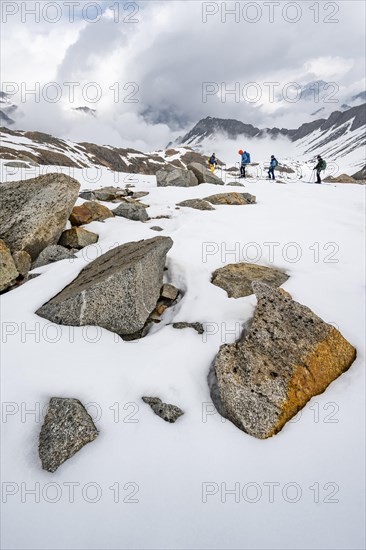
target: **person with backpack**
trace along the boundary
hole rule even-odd
[[[269,168],[268,173],[269,179],[271,179],[276,180],[274,171],[278,165],[278,162],[274,155],[271,155],[271,159]],[[271,177],[272,175],[272,179]]]
[[[217,162],[216,157],[214,152],[208,160],[209,166],[211,171],[214,172],[217,165]]]
[[[245,178],[246,176],[246,167],[251,161],[250,155],[247,151],[239,150],[238,153],[241,157],[240,175],[239,178]]]
[[[319,155],[318,154],[317,159],[318,161],[316,167],[315,165],[314,170],[316,170],[317,174],[317,183],[320,184],[322,183],[321,176],[321,172],[325,170],[327,165],[326,161]]]

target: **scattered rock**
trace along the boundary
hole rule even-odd
[[[109,251],[87,265],[73,282],[38,310],[37,314],[53,322],[65,325],[79,326],[88,325],[100,326],[125,337],[134,337],[139,334],[150,314],[156,306],[162,285],[166,254],[174,242],[168,237],[156,237],[152,239],[124,244]]]
[[[108,218],[113,217],[113,213],[105,206],[93,201],[86,201],[82,205],[74,207],[69,218],[72,225],[74,226],[78,226],[87,224],[93,221],[103,221]]]
[[[19,161],[12,161],[5,163],[6,168],[7,167],[16,168],[30,168],[29,164]]]
[[[323,181],[329,183],[354,183],[352,184],[358,183],[358,181],[352,177],[346,174],[341,174],[340,176],[334,177],[330,176],[326,177]]]
[[[0,235],[8,245],[11,251],[26,250],[34,260],[47,245],[57,243],[77,198],[80,186],[76,180],[64,174],[48,174],[32,179],[3,183],[0,187],[0,198],[2,206],[0,216]]]
[[[50,401],[47,413],[40,433],[39,442],[39,456],[41,460],[43,469],[51,473],[56,471],[59,466],[78,452],[83,447],[97,438],[98,432],[94,424],[92,419],[80,401],[76,399],[52,397]]]
[[[293,301],[288,293],[257,281],[252,284],[257,298],[257,306],[252,321],[240,340],[235,343],[221,346],[209,377],[211,388],[211,396],[219,412],[234,423],[237,427],[251,435],[260,438],[267,438],[275,434],[314,396],[324,391],[329,384],[349,368],[355,359],[357,350],[332,326],[326,323],[305,306]]]
[[[0,275],[0,292],[1,292],[12,286],[16,281],[19,274],[17,269],[13,258],[9,249],[3,240],[0,240],[0,268],[1,266]]]
[[[143,191],[139,191],[141,192],[134,192],[131,197],[133,199],[139,199],[144,197],[150,194],[148,193],[150,192]]]
[[[112,201],[116,199],[121,199],[129,195],[129,192],[125,189],[118,188],[112,187],[105,187],[94,191],[95,198],[98,200],[103,201]]]
[[[188,199],[178,203],[178,207],[179,206],[187,207],[200,210],[215,210],[211,204],[208,201],[200,199]]]
[[[117,208],[113,210],[113,215],[122,217],[136,221],[141,221],[143,222],[148,220],[148,215],[144,206],[138,203],[122,202]]]
[[[162,187],[168,186],[189,187],[198,185],[198,181],[196,177],[193,172],[179,167],[168,166],[162,169],[161,169],[156,172],[157,186]]]
[[[69,250],[63,246],[57,245],[50,245],[43,250],[35,261],[32,265],[32,269],[38,268],[61,260],[68,259],[75,259],[74,253]]]
[[[96,199],[95,195],[93,191],[83,191],[79,193],[79,198],[81,198],[87,201],[89,201],[96,200]]]
[[[163,231],[163,230],[164,229],[159,226],[151,226],[150,229],[158,232]]]
[[[22,277],[26,277],[31,267],[31,263],[32,261],[30,255],[25,251],[16,251],[13,255],[13,259],[18,272]]]
[[[164,420],[170,423],[174,423],[178,418],[184,414],[182,410],[178,407],[174,405],[170,404],[163,403],[160,398],[148,397],[142,397],[142,400],[150,406],[156,415],[160,416]]]
[[[268,267],[255,264],[245,263],[239,263],[235,264],[230,264],[216,270],[213,274],[211,283],[225,290],[230,298],[238,298],[248,296],[254,293],[251,285],[253,281],[258,280],[275,287],[281,286],[289,277],[284,272]]]
[[[198,332],[198,334],[203,334],[204,332],[204,328],[202,324],[198,322],[193,323],[185,322],[176,322],[178,323],[173,323],[173,328],[177,329],[192,328]]]
[[[241,183],[237,182],[230,182],[225,185],[230,186],[232,186],[239,187],[237,186],[241,187],[245,187],[245,185]]]
[[[254,204],[256,201],[256,197],[248,193],[243,193],[232,192],[228,193],[215,194],[204,198],[204,199],[212,204],[217,205],[243,205]]]
[[[193,172],[197,179],[199,184],[206,183],[224,185],[224,182],[218,176],[211,172],[207,167],[202,164],[194,162],[187,166],[187,169]]]
[[[61,236],[59,242],[60,245],[67,248],[81,249],[92,244],[95,244],[99,239],[98,235],[90,231],[84,229],[80,227],[74,227],[64,231]]]
[[[161,290],[161,297],[173,301],[178,297],[179,291],[176,287],[170,284],[164,284]]]

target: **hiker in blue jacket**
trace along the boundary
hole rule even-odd
[[[250,164],[251,160],[250,155],[247,151],[239,150],[238,152],[241,156],[240,176],[238,177],[243,178],[247,177],[246,176],[246,168],[247,164]]]
[[[274,155],[271,155],[271,159],[269,168],[268,173],[269,179],[271,179],[276,180],[274,171],[278,165],[278,162]],[[271,177],[272,175],[272,179]]]

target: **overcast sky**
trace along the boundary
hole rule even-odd
[[[94,2],[28,2],[2,0],[2,41],[1,74],[2,90],[10,92],[19,91],[13,98],[24,115],[16,121],[19,128],[39,130],[80,141],[86,140],[144,149],[163,148],[168,141],[187,130],[202,117],[209,116],[235,118],[260,127],[294,127],[313,118],[309,114],[325,107],[319,116],[337,109],[345,101],[365,88],[365,3],[361,1],[319,2],[308,1],[288,2],[218,2],[178,1],[118,2],[114,0]],[[319,79],[333,83],[326,91],[325,98],[297,101],[297,86]],[[84,105],[97,110],[97,119],[70,110]],[[37,90],[36,100],[25,91],[33,88]],[[70,82],[74,83],[74,98],[71,92]],[[276,103],[271,96],[271,88],[272,83]]]

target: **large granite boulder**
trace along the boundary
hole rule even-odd
[[[136,221],[141,221],[143,222],[149,220],[148,215],[145,206],[136,202],[135,203],[129,202],[122,202],[117,208],[113,210],[113,215],[122,217]]]
[[[248,193],[228,192],[228,193],[215,194],[204,198],[204,200],[209,202],[215,205],[242,205],[255,204],[256,200],[256,197]]]
[[[50,401],[46,416],[40,433],[39,442],[39,456],[41,460],[43,469],[49,472],[55,472],[60,465],[70,458],[88,443],[96,439],[98,432],[94,424],[92,419],[80,401],[76,399],[52,397]]]
[[[59,245],[50,245],[43,250],[32,265],[32,269],[38,268],[61,260],[68,259],[74,259],[75,257],[74,253],[63,246]]]
[[[356,357],[356,350],[333,326],[326,323],[305,306],[295,302],[287,292],[272,287],[260,282],[254,282],[253,287],[258,301],[253,319],[240,340],[235,343],[221,346],[209,377],[212,398],[219,412],[234,423],[240,429],[257,438],[267,438],[275,434],[314,396],[323,392],[329,384],[349,368]]]
[[[17,269],[13,258],[9,249],[4,242],[5,241],[0,240],[0,292],[7,289],[15,283],[19,273]]]
[[[216,175],[204,165],[197,162],[193,162],[188,165],[187,169],[193,172],[197,179],[199,184],[206,183],[221,185],[224,185],[224,181]]]
[[[92,244],[95,244],[98,240],[98,235],[92,232],[80,227],[71,227],[73,228],[64,231],[61,236],[59,242],[60,245],[67,248],[81,249]]]
[[[97,202],[93,201],[85,201],[82,205],[74,207],[70,215],[70,221],[73,226],[78,226],[90,223],[93,221],[103,221],[108,218],[113,217],[113,213],[105,206]]]
[[[12,252],[19,250],[26,250],[34,260],[46,246],[57,242],[65,226],[77,198],[80,186],[76,180],[64,174],[48,174],[32,179],[12,182],[2,183],[0,187],[0,199],[2,207],[0,213],[0,235]]]
[[[183,168],[168,166],[161,169],[156,172],[157,186],[165,187],[168,186],[189,187],[198,185],[198,180],[192,171],[187,170]]]
[[[187,199],[177,204],[177,206],[193,208],[193,209],[204,210],[215,210],[211,204],[208,201],[200,199]]]
[[[277,288],[287,281],[288,277],[284,272],[268,267],[255,264],[245,263],[238,263],[236,264],[230,264],[216,270],[213,274],[211,282],[215,285],[225,290],[230,298],[238,298],[248,296],[253,294],[252,285],[252,281],[259,280]]]
[[[174,242],[168,237],[156,237],[152,239],[127,243],[111,250],[94,260],[83,269],[75,280],[37,311],[38,315],[56,323],[75,326],[90,325],[101,326],[122,336],[130,336],[139,333],[156,305],[159,298],[162,285],[166,254]]]

